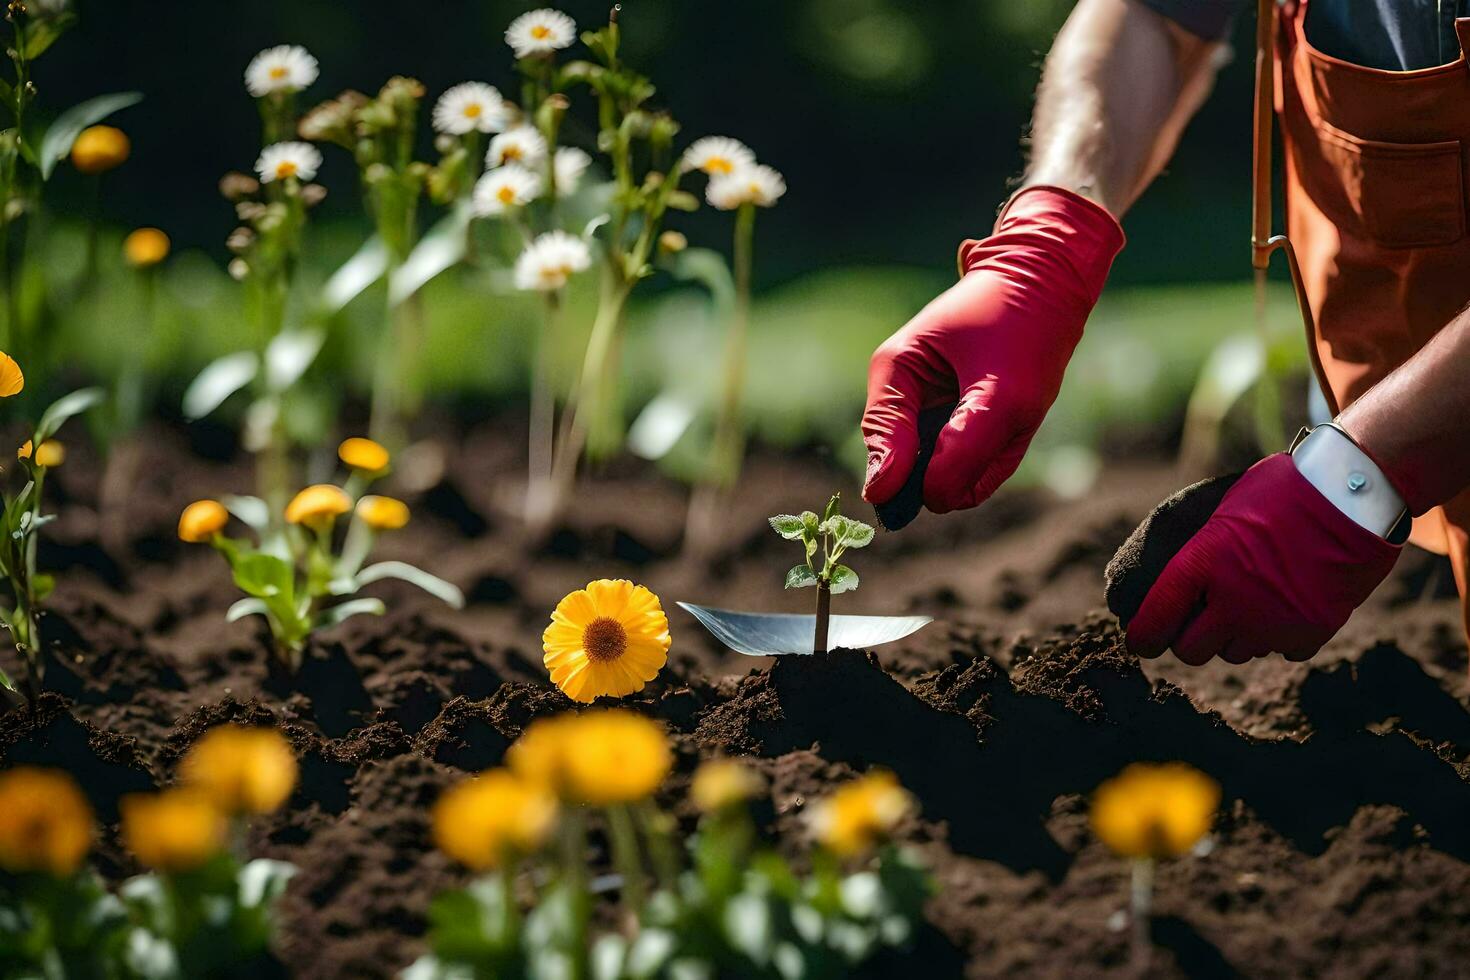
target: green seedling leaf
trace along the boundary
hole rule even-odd
[[[230,606],[226,613],[225,618],[227,622],[232,623],[251,615],[269,616],[269,606],[263,599],[249,597],[237,601]]]
[[[856,520],[848,519],[848,523],[842,544],[848,548],[862,548],[868,545],[874,540],[875,530],[873,526]]]
[[[836,493],[830,499],[823,513],[823,521],[828,520],[840,513],[840,493]]]
[[[321,312],[330,316],[339,312],[386,273],[389,263],[388,250],[380,238],[375,236],[370,238],[331,277],[322,291]]]
[[[814,571],[808,565],[802,564],[792,567],[786,574],[784,588],[791,589],[814,586],[818,584],[818,579]]]
[[[797,540],[803,538],[805,531],[805,526],[801,517],[796,515],[778,515],[767,518],[772,528],[786,540]]]
[[[32,580],[32,591],[36,602],[42,602],[54,592],[56,585],[56,579],[54,575],[39,573]]]
[[[256,354],[250,351],[242,351],[220,357],[205,367],[185,391],[182,402],[183,413],[188,420],[196,420],[211,414],[227,399],[253,381],[259,369],[259,360]]]
[[[48,128],[41,142],[37,164],[43,179],[49,179],[58,162],[69,154],[78,135],[85,129],[100,122],[115,112],[140,102],[143,98],[142,92],[132,91],[100,96],[85,101],[62,113]],[[28,52],[29,57],[35,56]]]
[[[55,434],[68,419],[101,403],[105,397],[105,392],[102,388],[93,387],[78,390],[64,396],[55,402],[44,411],[33,438],[36,447]]]
[[[265,352],[265,376],[267,388],[275,392],[285,392],[300,378],[316,359],[326,339],[326,331],[316,328],[281,331],[270,341]]]
[[[855,590],[859,584],[859,578],[856,572],[848,566],[839,564],[833,568],[829,584],[831,592],[835,595]]]
[[[455,586],[407,563],[396,561],[386,561],[366,567],[356,576],[359,586],[385,579],[397,579],[414,585],[456,609],[463,608],[465,601],[463,593]]]
[[[264,531],[270,523],[270,513],[268,504],[259,497],[244,495],[226,495],[219,500],[227,511],[249,527],[257,531]]]
[[[819,532],[820,520],[816,514],[810,511],[804,511],[800,515],[808,540],[814,540],[817,536]]]
[[[390,303],[395,306],[405,301],[431,280],[463,259],[467,243],[467,229],[472,217],[472,208],[469,201],[461,201],[426,233],[401,266],[393,273],[390,283]]]
[[[319,615],[317,625],[323,628],[334,626],[356,615],[373,615],[380,616],[386,613],[386,607],[382,601],[375,598],[362,598],[348,601],[324,610]]]
[[[231,557],[231,562],[234,580],[237,586],[248,595],[264,599],[280,597],[289,600],[293,592],[294,573],[290,563],[276,556],[257,552],[242,552]]]
[[[851,520],[839,514],[831,516],[823,520],[819,528],[820,533],[830,535],[836,544],[842,544],[842,539],[846,537]]]

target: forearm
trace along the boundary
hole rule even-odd
[[[1470,386],[1464,379],[1470,364],[1470,308],[1448,324],[1420,351],[1358,399],[1339,416],[1338,422],[1390,478],[1416,515],[1470,487]]]
[[[1087,196],[1120,218],[1168,161],[1182,129],[1210,91],[1219,45],[1196,37],[1166,18],[1130,0],[1081,0],[1058,36],[1046,60],[1032,123],[1030,161],[1023,183],[1055,185]]]

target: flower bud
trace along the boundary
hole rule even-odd
[[[134,230],[126,237],[123,244],[124,255],[128,264],[136,268],[148,268],[160,263],[169,255],[171,243],[167,234],[157,228],[145,227]]]
[[[688,241],[686,235],[674,230],[666,230],[659,236],[658,246],[661,253],[669,255],[677,254],[688,248]]]
[[[114,127],[98,125],[86,128],[77,137],[72,146],[71,155],[73,164],[79,172],[90,175],[97,174],[113,169],[126,161],[130,153],[130,141],[124,132]]]
[[[321,184],[311,183],[301,187],[299,193],[304,206],[308,208],[313,208],[322,202],[328,194],[327,188]]]
[[[238,227],[227,237],[226,246],[228,250],[237,255],[244,254],[252,247],[256,239],[255,231],[247,227]]]
[[[233,203],[251,197],[259,192],[260,184],[256,178],[247,174],[236,171],[232,171],[225,174],[219,181],[219,191],[224,198]]]

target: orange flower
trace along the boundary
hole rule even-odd
[[[58,877],[68,876],[77,870],[92,843],[94,824],[92,808],[70,775],[60,771],[23,766],[0,774],[0,867],[12,872],[43,871]]]
[[[343,463],[352,468],[370,473],[377,473],[387,468],[390,461],[390,455],[386,448],[371,439],[360,437],[353,437],[345,440],[339,446],[338,454]]]
[[[130,794],[120,800],[121,834],[124,842],[142,864],[162,872],[188,871],[198,867],[220,852],[226,844],[228,825],[225,815],[201,792],[186,787],[155,794]]]
[[[180,763],[180,777],[184,783],[201,791],[225,812],[262,814],[274,811],[284,803],[297,783],[298,766],[295,755],[286,739],[274,729],[227,724],[211,729],[190,748]]]
[[[44,440],[34,451],[34,462],[38,467],[47,468],[58,467],[64,463],[66,456],[65,444],[53,439]]]
[[[85,174],[99,174],[122,164],[130,155],[130,141],[124,132],[112,126],[98,125],[84,129],[74,141],[71,152],[72,162],[78,171]]]
[[[138,268],[147,268],[161,263],[169,254],[171,245],[168,235],[159,229],[150,227],[135,229],[126,237],[123,244],[124,256],[129,265]]]
[[[13,396],[24,389],[24,378],[23,373],[15,360],[7,354],[0,352],[0,398]]]
[[[336,517],[349,512],[352,508],[352,501],[340,487],[327,484],[319,484],[305,488],[296,495],[285,509],[285,518],[289,523],[300,524],[317,529],[328,527]]]
[[[200,543],[209,541],[226,526],[229,516],[227,509],[220,502],[210,499],[193,502],[182,512],[178,526],[178,535],[181,540],[190,543]]]
[[[390,497],[375,495],[368,495],[361,498],[356,505],[356,512],[366,525],[376,531],[400,529],[406,525],[410,518],[409,508],[401,501]]]
[[[554,684],[575,701],[589,703],[601,695],[620,697],[640,691],[664,667],[671,644],[668,622],[657,596],[645,587],[625,580],[601,580],[589,583],[586,588],[569,593],[559,602],[543,635],[544,663]]]

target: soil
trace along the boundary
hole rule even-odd
[[[1453,976],[1470,955],[1470,742],[1466,653],[1446,565],[1415,552],[1316,660],[1186,668],[1168,659],[1142,664],[1125,652],[1102,600],[1102,567],[1154,502],[1193,480],[1158,462],[1116,465],[1084,500],[1056,501],[1039,492],[1006,492],[976,512],[920,519],[856,557],[864,585],[835,611],[932,614],[938,621],[911,638],[873,651],[771,661],[726,652],[673,603],[679,599],[750,609],[804,611],[809,596],[779,589],[791,547],[766,529],[765,515],[813,506],[839,485],[853,502],[857,489],[820,459],[757,455],[727,513],[724,550],[706,563],[678,557],[685,493],[644,468],[623,463],[595,476],[569,520],[544,547],[529,550],[520,535],[519,428],[513,421],[476,428],[443,449],[446,476],[410,497],[414,523],[382,543],[379,556],[412,560],[464,587],[470,606],[456,613],[405,586],[374,586],[394,610],[383,619],[358,618],[322,635],[293,685],[271,673],[259,624],[223,622],[234,595],[225,566],[209,549],[179,544],[173,525],[189,499],[248,488],[248,465],[202,433],[162,427],[131,445],[110,474],[78,446],[58,477],[42,562],[61,576],[44,628],[56,652],[38,708],[0,716],[3,762],[64,766],[83,782],[105,824],[97,861],[112,879],[138,870],[115,840],[118,797],[170,783],[180,754],[209,726],[230,720],[280,727],[298,752],[303,778],[288,807],[252,827],[251,851],[300,866],[285,898],[276,955],[300,978],[390,977],[422,951],[428,899],[463,875],[428,845],[428,808],[445,785],[496,763],[530,720],[571,708],[539,666],[539,634],[556,600],[595,577],[631,577],[663,596],[675,637],[668,670],[629,704],[667,723],[679,759],[664,802],[688,822],[683,790],[700,757],[747,753],[769,778],[772,800],[757,813],[768,832],[799,840],[802,808],[838,780],[879,764],[893,769],[923,805],[902,836],[929,857],[940,887],[918,948],[901,967],[934,975],[1134,973],[1123,914],[1129,871],[1087,832],[1086,794],[1132,760],[1184,759],[1220,779],[1226,796],[1212,846],[1158,870],[1150,976]]]

